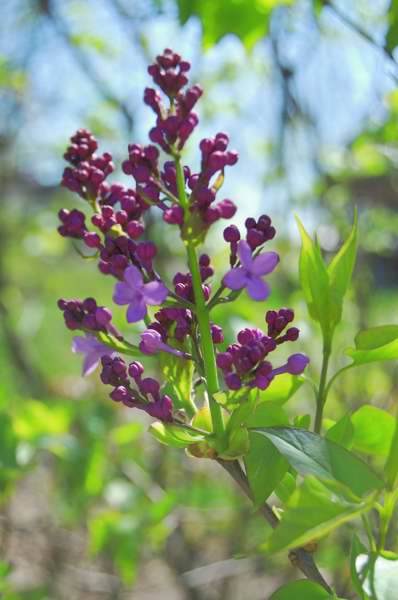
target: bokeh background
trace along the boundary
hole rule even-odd
[[[393,0],[296,0],[2,0],[0,8],[0,525],[0,596],[8,600],[152,600],[160,596],[166,600],[265,599],[277,586],[298,574],[287,566],[286,556],[266,557],[260,548],[269,530],[213,462],[189,459],[181,452],[161,447],[146,433],[150,421],[140,414],[114,406],[96,375],[82,379],[80,359],[70,352],[71,337],[55,304],[59,297],[93,297],[110,306],[113,282],[99,273],[93,262],[80,259],[69,241],[56,234],[58,209],[77,205],[74,197],[59,186],[63,166],[62,153],[75,129],[86,126],[99,138],[101,151],[110,150],[118,166],[127,154],[127,142],[145,143],[154,116],[142,101],[143,88],[150,83],[145,67],[162,48],[170,46],[192,62],[193,79],[206,89],[199,106],[201,122],[188,147],[186,160],[196,166],[198,139],[225,130],[241,156],[238,165],[227,173],[224,193],[239,204],[238,224],[250,215],[270,214],[279,232],[272,245],[283,257],[266,308],[294,307],[302,334],[299,350],[310,354],[312,375],[318,376],[320,346],[319,333],[308,318],[297,277],[298,240],[293,213],[298,213],[308,229],[317,231],[324,254],[334,253],[349,230],[355,205],[360,215],[360,249],[354,282],[336,340],[333,369],[345,364],[343,351],[360,327],[398,322],[398,226],[397,199],[398,66],[393,53],[398,40],[398,4]],[[337,420],[348,405],[353,410],[365,402],[391,410],[396,400],[396,366],[370,365],[342,377],[331,397],[326,416]],[[334,579],[340,594],[350,597],[346,559],[349,545],[349,533],[336,532],[333,543],[321,544],[316,561]],[[229,337],[244,322],[262,326],[265,308],[254,306],[243,295],[233,309],[218,308],[217,317]],[[165,269],[182,263],[174,233],[155,220],[149,227],[161,246]],[[313,413],[313,398],[305,385],[286,408],[291,415]],[[227,265],[216,227],[206,243],[221,276]],[[116,322],[123,328],[123,311],[116,311]],[[119,168],[112,180],[126,180]]]

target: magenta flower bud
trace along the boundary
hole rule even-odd
[[[96,309],[95,313],[95,317],[97,322],[100,326],[105,327],[109,324],[112,319],[112,312],[107,308],[104,307],[100,307]]]
[[[264,390],[269,386],[272,380],[272,377],[265,376],[260,374],[255,375],[254,383],[255,387],[260,388],[258,389]]]
[[[247,242],[252,250],[261,245],[265,241],[263,232],[255,228],[252,228],[248,230],[246,237]]]
[[[287,361],[286,368],[286,372],[287,372],[293,375],[298,375],[302,373],[308,365],[310,361],[308,357],[302,354],[294,354],[289,357]]]
[[[295,341],[298,339],[299,335],[299,329],[295,327],[294,327],[287,329],[285,336],[288,341]]]
[[[184,212],[181,206],[173,206],[165,211],[163,215],[163,220],[169,224],[173,224],[182,225],[184,221]]]
[[[89,247],[92,248],[99,248],[101,245],[101,239],[99,235],[97,233],[93,232],[86,232],[83,239],[85,244]]]
[[[149,377],[147,377],[140,382],[140,388],[144,394],[152,394],[150,395],[155,396],[159,393],[160,387],[158,381],[153,378]]]
[[[211,326],[211,333],[213,342],[216,344],[222,343],[224,341],[224,337],[222,329],[220,326],[213,324]]]
[[[142,242],[138,244],[136,252],[137,252],[137,255],[140,260],[145,261],[151,260],[155,257],[157,252],[157,248],[155,244],[152,242]]]
[[[237,390],[241,388],[242,384],[240,377],[235,373],[228,373],[225,377],[225,382],[229,389],[233,390]]]
[[[91,313],[95,311],[97,307],[97,303],[95,299],[91,297],[88,297],[83,301],[82,306],[83,310],[87,311]]]
[[[234,225],[230,225],[224,229],[223,235],[226,242],[231,243],[235,243],[239,241],[240,239],[240,233],[238,228]]]
[[[127,225],[126,229],[127,233],[132,239],[136,239],[140,237],[144,231],[144,225],[140,222],[135,220],[131,220]]]
[[[217,205],[218,210],[220,211],[221,217],[225,219],[229,219],[233,217],[235,214],[237,210],[236,206],[231,200],[225,199]]]
[[[140,350],[145,354],[151,355],[159,351],[163,344],[162,337],[159,332],[152,329],[149,329],[141,334],[141,341],[139,345]]]
[[[144,369],[143,365],[139,362],[137,361],[133,361],[133,362],[129,364],[128,371],[129,375],[135,380],[140,379],[142,374],[144,373]]]
[[[123,402],[127,399],[130,398],[130,394],[126,387],[122,386],[117,386],[110,394],[111,399],[112,399],[117,402]]]
[[[233,359],[232,355],[228,352],[221,352],[223,353],[218,353],[216,357],[216,362],[218,367],[223,370],[227,370],[231,368],[233,363]]]

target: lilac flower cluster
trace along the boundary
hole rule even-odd
[[[64,157],[72,166],[65,169],[63,174],[62,185],[66,187],[70,190],[79,194],[82,198],[87,199],[96,198],[100,190],[101,186],[107,177],[114,169],[112,157],[109,153],[105,153],[101,156],[95,154],[98,145],[91,133],[83,129],[79,129],[71,139],[71,144],[65,152]]]
[[[116,402],[120,402],[126,406],[143,410],[153,417],[166,422],[172,422],[172,401],[169,396],[161,394],[160,385],[158,381],[150,377],[142,378],[144,371],[143,365],[137,361],[132,362],[127,366],[124,360],[120,357],[103,356],[101,362],[102,362],[101,381],[105,384],[115,387],[109,396]],[[135,382],[134,388],[131,379]]]
[[[77,299],[69,300],[62,298],[58,301],[58,307],[63,313],[66,327],[71,330],[81,330],[89,332],[107,332],[120,339],[120,334],[112,324],[112,312],[107,308],[103,306],[98,306],[96,300],[90,297],[82,301]]]
[[[230,390],[239,390],[243,385],[253,388],[266,389],[277,375],[282,373],[299,374],[303,372],[309,361],[307,357],[301,354],[295,354],[289,357],[285,365],[275,368],[268,359],[269,354],[273,352],[281,343],[288,341],[295,341],[299,335],[299,330],[295,328],[289,328],[284,335],[281,335],[288,323],[294,319],[294,312],[290,309],[282,309],[278,311],[267,311],[266,316],[266,321],[268,325],[268,336],[258,329],[245,328],[238,333],[237,343],[229,345],[226,351],[217,354],[217,365],[223,372],[226,385]]]
[[[147,70],[158,88],[145,88],[144,101],[156,114],[156,123],[149,133],[149,145],[128,144],[128,158],[122,164],[122,171],[133,179],[132,187],[108,182],[108,177],[114,169],[110,153],[98,154],[98,142],[89,131],[81,129],[73,136],[64,156],[70,165],[64,170],[62,184],[86,201],[91,216],[76,208],[60,210],[59,234],[81,241],[94,252],[100,272],[117,278],[112,299],[116,305],[127,306],[126,319],[128,323],[146,322],[146,329],[141,335],[139,350],[145,355],[166,352],[174,355],[176,360],[195,360],[198,373],[206,377],[206,360],[213,355],[211,345],[223,343],[224,335],[221,327],[210,320],[209,313],[218,302],[231,302],[244,288],[254,301],[265,300],[271,292],[265,277],[274,271],[279,261],[278,253],[264,251],[264,245],[275,237],[275,229],[268,215],[246,219],[244,237],[235,224],[224,228],[224,240],[230,245],[229,270],[225,273],[217,290],[212,291],[214,271],[208,254],[196,255],[196,246],[203,241],[210,226],[220,219],[231,219],[236,213],[236,205],[229,199],[218,199],[226,168],[237,164],[238,154],[229,149],[229,137],[224,132],[200,141],[200,166],[197,173],[181,163],[181,152],[198,122],[198,116],[193,110],[202,93],[200,86],[188,83],[190,64],[170,49],[166,49]],[[61,299],[59,303],[68,329],[84,331],[84,336],[74,337],[73,350],[84,355],[83,373],[89,375],[102,362],[101,381],[114,387],[111,397],[129,407],[136,407],[161,420],[172,421],[172,398],[161,394],[161,384],[150,377],[143,378],[143,366],[136,361],[127,366],[111,345],[103,344],[103,332],[124,340],[112,324],[112,314],[107,308],[99,306],[92,297],[83,301]],[[238,342],[217,355],[217,366],[222,370],[227,387],[234,390],[244,386],[265,389],[276,375],[284,372],[301,373],[309,360],[301,354],[293,354],[284,365],[274,368],[267,358],[280,344],[298,339],[299,329],[289,326],[294,317],[292,310],[267,311],[267,334],[257,329],[245,329],[238,333]],[[144,218],[152,206],[161,211],[163,222],[177,226],[184,244],[190,249],[189,272],[178,271],[172,278],[173,286],[166,286],[156,270],[157,247],[153,241],[141,239],[145,231]],[[167,154],[168,160],[161,162],[161,151]],[[213,358],[214,381],[218,379]],[[203,334],[203,315],[207,324]]]

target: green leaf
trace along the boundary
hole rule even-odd
[[[349,348],[344,352],[352,358],[355,365],[359,365],[374,362],[386,360],[394,360],[398,359],[398,326],[394,325],[385,325],[363,330],[358,333],[355,339],[356,348]]]
[[[193,410],[191,397],[192,389],[192,381],[194,369],[194,361],[181,359],[169,354],[161,353],[160,362],[163,373],[168,383],[167,384],[165,392],[170,394],[173,398],[174,403],[181,408],[186,409],[188,414],[192,414]]]
[[[259,402],[265,402],[272,401],[281,404],[285,403],[300,389],[304,382],[304,378],[300,376],[296,376],[285,373],[280,375],[273,380],[268,388],[259,392]]]
[[[355,342],[357,350],[366,350],[377,349],[378,347],[383,346],[393,341],[398,338],[398,325],[383,325],[360,331],[355,338]]]
[[[178,5],[180,20],[183,25],[192,15],[199,17],[203,30],[203,43],[206,48],[211,47],[227,34],[234,34],[239,37],[247,48],[252,48],[254,44],[267,34],[270,16],[274,8],[280,5],[292,4],[292,0],[189,0],[178,0]]]
[[[341,321],[344,297],[350,285],[352,274],[356,259],[357,249],[357,239],[358,227],[357,212],[355,209],[354,218],[354,222],[350,233],[347,239],[329,264],[327,271],[329,278],[329,285],[331,297],[331,301],[337,312],[336,317],[336,324]]]
[[[287,584],[280,588],[270,596],[269,600],[330,600],[332,597],[326,590],[314,582],[306,580],[299,580]]]
[[[358,555],[366,553],[366,548],[355,533],[352,538],[350,556],[350,565],[351,581],[353,586],[355,590],[360,596],[361,600],[367,600],[368,598],[363,589],[361,581],[358,576],[356,568],[356,562]]]
[[[387,456],[390,448],[394,432],[395,424],[395,420],[390,414],[383,410],[374,406],[368,405],[364,405],[351,415],[351,421],[354,427],[353,444],[353,449],[366,454],[373,454],[383,456]]]
[[[184,448],[190,445],[203,441],[206,438],[202,435],[194,433],[175,425],[167,424],[158,421],[151,424],[149,431],[159,442],[174,448]]]
[[[255,508],[259,508],[274,490],[281,481],[288,469],[288,463],[269,440],[265,437],[253,432],[249,434],[250,444],[250,449],[244,460],[249,483],[253,494]]]
[[[348,414],[343,416],[340,420],[327,430],[326,438],[346,448],[350,448],[354,434],[354,428],[349,415]]]
[[[329,486],[312,477],[308,477],[298,489],[293,493],[288,502],[281,521],[266,543],[264,548],[271,553],[278,552],[285,549],[301,546],[313,540],[323,536],[332,530],[370,509],[373,504],[371,497],[361,502],[350,502],[344,496],[344,487],[340,486],[341,496],[335,492],[339,485],[334,485],[332,491]]]
[[[267,437],[276,447],[294,469],[301,475],[313,475],[320,478],[331,479],[346,485],[354,494],[361,496],[381,487],[383,483],[365,463],[347,450],[331,441],[311,432],[302,429],[273,427],[275,428],[253,429],[257,432]]]
[[[299,268],[300,280],[310,316],[320,324],[324,337],[330,344],[334,325],[332,316],[333,312],[333,308],[331,304],[329,285],[329,276],[324,263],[317,243],[312,240],[306,231],[300,220],[296,217],[302,241],[299,264]]]
[[[287,472],[284,476],[280,483],[279,483],[275,489],[275,493],[282,502],[286,503],[296,488],[296,477],[291,472]]]
[[[378,600],[396,600],[398,587],[398,559],[391,560],[380,556],[377,558],[371,555],[361,554],[356,559],[355,564],[359,579],[363,580],[362,586],[364,591],[370,598]]]

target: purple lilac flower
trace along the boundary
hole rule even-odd
[[[148,283],[144,284],[142,274],[138,268],[134,266],[130,266],[124,272],[124,281],[116,284],[113,297],[115,303],[121,305],[128,304],[127,315],[127,322],[132,323],[137,322],[145,318],[147,314],[147,305],[154,306],[161,305],[166,298],[169,292],[166,286],[160,281],[152,281]]]
[[[90,334],[86,334],[85,337],[77,336],[73,338],[72,351],[75,353],[80,353],[84,355],[83,368],[82,374],[85,376],[90,375],[98,366],[102,357],[104,356],[108,356],[112,357],[115,353],[110,347],[102,343],[94,336]]]
[[[188,358],[188,355],[185,353],[164,343],[162,339],[162,335],[155,329],[150,328],[141,334],[141,341],[139,345],[140,350],[144,354],[150,355],[154,354],[159,351],[168,352],[166,353],[172,354],[179,357]]]
[[[264,252],[253,259],[251,249],[247,241],[241,240],[238,245],[238,250],[241,266],[231,269],[224,277],[223,282],[225,286],[232,290],[239,290],[245,288],[252,299],[258,301],[266,299],[270,292],[269,287],[262,277],[272,272],[275,268],[279,261],[279,257],[277,253],[273,252]]]

